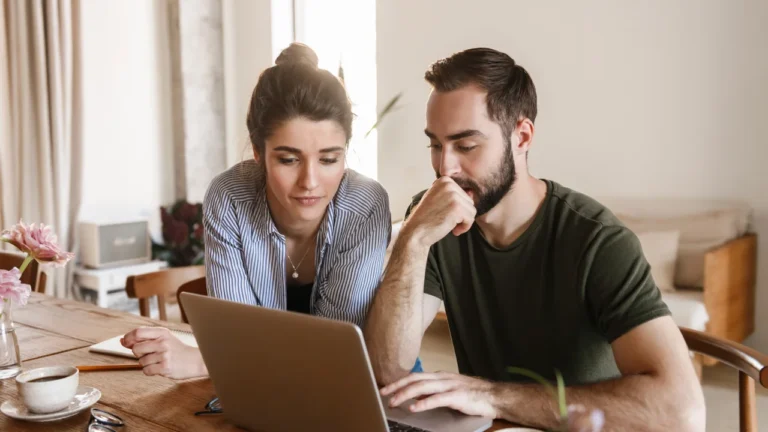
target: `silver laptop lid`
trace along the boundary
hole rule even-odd
[[[360,329],[353,324],[308,315],[262,308],[189,293],[182,293],[180,298],[226,416],[234,424],[251,430],[274,431],[325,430],[357,432],[362,431],[380,432],[389,431]]]

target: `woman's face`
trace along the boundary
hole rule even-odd
[[[283,223],[291,223],[317,221],[323,217],[330,200],[334,197],[345,171],[345,152],[346,136],[342,127],[333,120],[315,121],[303,118],[297,118],[288,121],[278,128],[266,142],[264,155],[255,154],[256,159],[263,163],[267,174],[267,195],[273,216],[279,217]]]

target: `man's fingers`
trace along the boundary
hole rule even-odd
[[[420,412],[442,407],[447,407],[461,412],[463,404],[462,401],[466,399],[464,391],[460,390],[452,390],[433,395],[417,401],[409,407],[410,411],[415,412]]]
[[[415,399],[427,395],[432,395],[437,393],[441,393],[455,389],[460,384],[456,381],[452,380],[428,380],[426,381],[420,381],[405,387],[393,395],[389,402],[390,406],[394,407],[399,405],[405,401],[411,399]]]
[[[384,387],[380,391],[380,393],[385,396],[390,395],[406,386],[418,381],[427,380],[433,380],[437,378],[435,374],[427,373],[412,373],[407,376]]]
[[[454,227],[452,231],[453,235],[458,236],[463,234],[470,230],[473,224],[473,223],[462,222]]]

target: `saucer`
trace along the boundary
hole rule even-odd
[[[73,416],[94,405],[101,398],[101,392],[95,388],[81,385],[77,387],[77,391],[73,399],[65,409],[56,412],[45,414],[38,414],[30,412],[20,399],[7,400],[0,405],[0,411],[11,418],[35,422],[45,422],[59,420]]]

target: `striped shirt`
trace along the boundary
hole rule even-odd
[[[271,308],[285,310],[287,305],[286,284],[286,239],[276,228],[267,205],[265,175],[255,161],[251,160],[236,165],[214,178],[205,195],[203,206],[203,220],[205,236],[205,263],[208,294],[218,298]],[[311,314],[355,323],[361,328],[382,276],[385,254],[391,234],[391,219],[387,193],[379,183],[351,170],[346,170],[335,197],[331,200],[317,235],[315,262],[316,271],[310,305]]]

